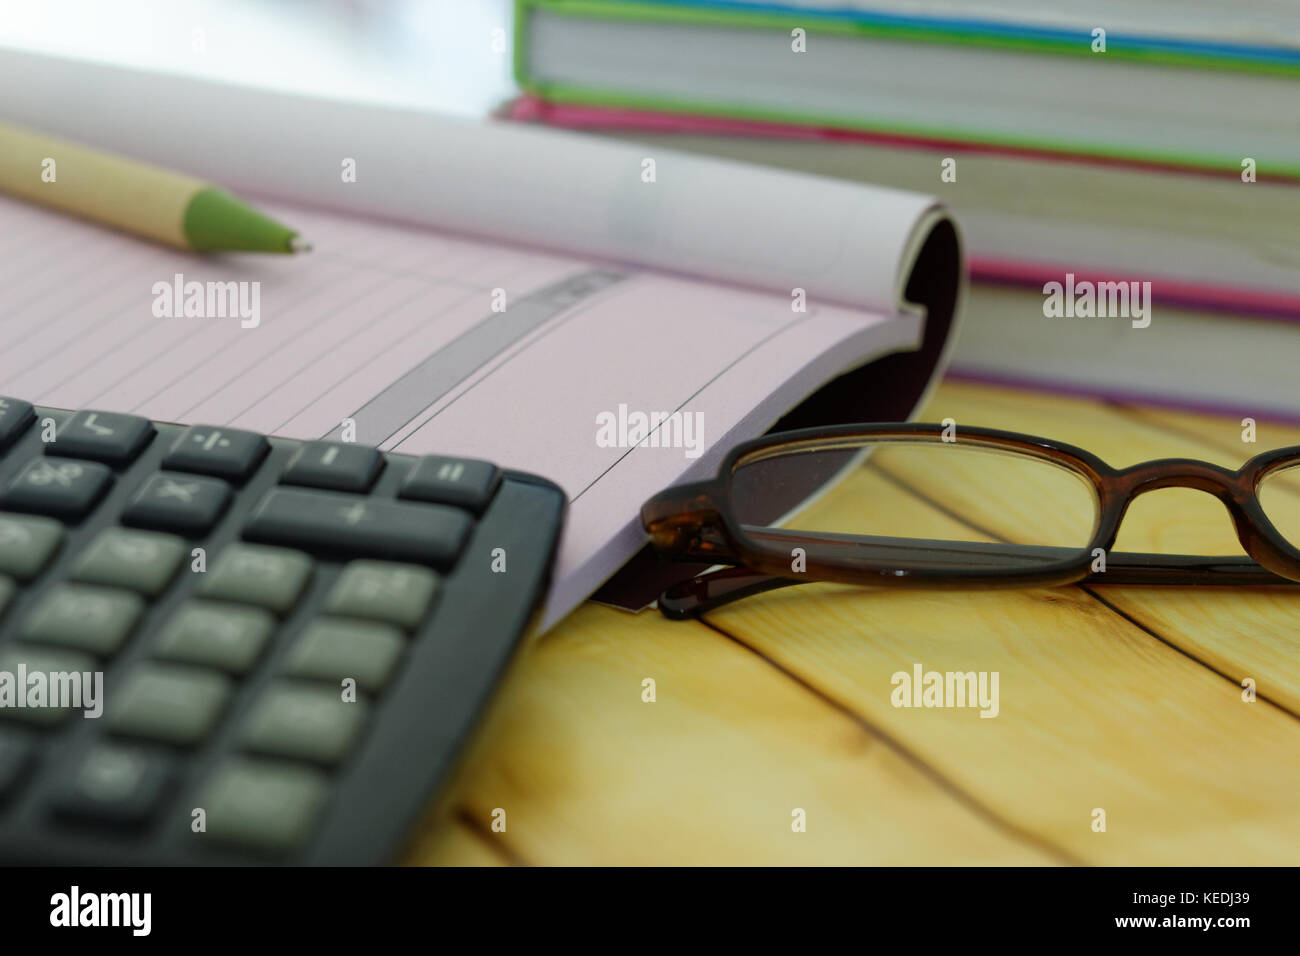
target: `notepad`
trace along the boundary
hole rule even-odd
[[[200,259],[0,197],[0,392],[57,407],[93,407],[179,422],[221,424],[291,437],[354,440],[397,451],[478,457],[550,477],[569,494],[569,515],[543,625],[556,621],[640,548],[639,504],[665,486],[711,473],[728,447],[760,433],[823,384],[885,355],[910,353],[924,358],[907,379],[888,386],[915,403],[938,363],[955,308],[961,268],[954,231],[938,205],[921,197],[665,153],[656,156],[664,188],[641,181],[641,156],[631,147],[543,131],[505,129],[198,85],[208,96],[251,97],[230,130],[188,128],[179,107],[170,149],[185,143],[191,156],[148,156],[202,173],[205,162],[315,244],[308,257],[237,255]],[[319,139],[352,133],[359,177],[372,177],[369,192],[349,191],[337,175],[340,144]],[[114,148],[140,154],[148,122],[128,113],[112,118]],[[383,144],[387,155],[424,157],[397,194],[397,173],[366,152],[366,143]],[[725,205],[745,199],[757,209],[766,239],[757,243]],[[222,135],[245,135],[239,160],[212,162]],[[569,207],[542,243],[536,235],[562,192]],[[118,70],[110,73],[81,89],[111,87]],[[674,237],[674,222],[701,231]]]

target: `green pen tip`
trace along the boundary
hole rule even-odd
[[[310,241],[295,233],[289,240],[289,251],[296,254],[301,253],[310,252],[313,247]]]

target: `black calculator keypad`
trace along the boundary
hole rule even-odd
[[[550,482],[480,461],[443,456],[418,459],[346,443],[290,441],[223,426],[180,426],[107,411],[67,412],[0,397],[0,672],[58,674],[68,696],[21,706],[0,704],[0,864],[360,864],[391,861],[449,772],[544,596],[564,513],[565,495]],[[492,571],[498,548],[509,552],[509,575]]]

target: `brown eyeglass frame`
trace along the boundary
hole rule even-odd
[[[703,573],[662,592],[659,609],[670,618],[688,618],[746,596],[781,587],[814,581],[935,589],[1051,587],[1081,582],[1152,585],[1294,585],[1300,583],[1300,551],[1287,542],[1267,518],[1257,497],[1257,486],[1270,472],[1300,463],[1300,445],[1257,454],[1235,471],[1196,459],[1168,458],[1116,469],[1082,448],[1037,437],[994,429],[961,426],[954,432],[955,443],[1032,456],[1075,471],[1092,483],[1098,501],[1098,519],[1090,542],[1081,549],[939,541],[881,548],[910,560],[890,562],[866,554],[865,536],[744,528],[736,518],[730,498],[731,475],[744,460],[806,451],[851,451],[867,440],[944,440],[945,425],[929,423],[886,423],[814,428],[768,435],[736,446],[722,462],[714,479],[669,488],[644,503],[640,516],[653,548],[666,559],[732,566]],[[1137,495],[1172,486],[1211,493],[1226,506],[1246,556],[1193,556],[1110,552],[1125,513]],[[926,556],[943,550],[973,567],[925,566]],[[801,574],[790,571],[790,545],[806,551],[806,569]],[[1011,553],[1024,556],[1024,567],[980,568],[979,564],[1004,564]],[[1092,572],[1093,554],[1099,547],[1106,553],[1106,571]]]

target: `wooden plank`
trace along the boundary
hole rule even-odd
[[[1300,716],[1300,592],[1266,589],[1211,588],[1190,590],[1178,595],[1152,593],[1152,589],[1109,587],[1097,589],[1097,594],[1140,624],[1238,684],[1250,678],[1258,695]]]
[[[1081,858],[1101,864],[1293,863],[1300,849],[1300,773],[1293,756],[1300,747],[1300,723],[1267,702],[1243,703],[1235,685],[1132,625],[1075,588],[1021,592],[870,592],[816,586],[765,595],[713,614],[710,621],[762,652],[953,777],[962,790]],[[999,672],[999,715],[983,720],[974,709],[926,709],[893,707],[891,677],[920,663],[925,670]],[[1109,827],[1105,835],[1090,830],[1093,809],[1105,809]]]
[[[703,625],[585,606],[528,652],[499,702],[493,723],[450,798],[459,833],[434,826],[417,840],[409,859],[425,863],[483,859],[546,863],[1200,863],[1293,863],[1300,848],[1299,721],[1267,700],[1245,703],[1235,683],[1237,668],[1252,667],[1264,696],[1288,705],[1296,690],[1296,616],[1286,592],[1117,588],[1038,591],[913,593],[812,585],[749,599],[710,616],[733,640]],[[1199,457],[1234,466],[1256,449],[1238,451],[1240,424],[1155,415],[1086,401],[964,385],[944,385],[924,417],[1029,431],[1081,445],[1119,465],[1162,455]],[[1239,551],[1222,507],[1207,495],[1165,491],[1140,498],[1126,522],[1124,547]],[[871,496],[880,533],[976,534],[877,469],[854,477],[854,494],[822,498],[820,522],[844,522],[847,504]],[[928,670],[999,671],[999,717],[982,720],[975,709],[894,708],[891,677],[919,662]],[[808,832],[792,834],[790,811],[808,811]],[[989,518],[987,503],[969,494],[957,503]],[[657,702],[642,703],[642,679],[656,679]],[[495,808],[507,811],[507,832],[489,831]],[[1107,832],[1093,832],[1093,809],[1107,810]]]
[[[1300,721],[1265,701],[1245,702],[1235,684],[1139,628],[1081,589],[932,593],[809,587],[765,595],[717,612],[709,619],[896,738],[988,805],[1000,807],[1051,843],[1097,863],[1292,862],[1300,848],[1299,771],[1288,757],[1300,744]],[[927,530],[916,535],[973,539],[957,515],[1010,540],[1025,519],[1022,483],[1003,488],[973,468],[923,469],[898,457],[882,456],[864,471],[886,471],[917,494],[889,492],[875,475],[861,474],[818,502],[818,528],[860,521],[863,508],[879,509],[883,533],[894,533],[914,520]],[[1036,400],[967,386],[940,389],[926,417],[1027,431],[1078,443],[1120,463],[1165,455],[1225,458],[1228,452],[1124,416],[1124,412],[1073,399]],[[1111,600],[1144,609],[1161,635],[1173,630],[1189,644],[1231,646],[1239,661],[1247,651],[1213,622],[1224,618],[1246,630],[1278,611],[1279,598],[1253,591],[1255,615],[1237,616],[1247,595],[1181,589],[1125,589]],[[891,677],[919,665],[935,672],[997,672],[1000,677],[1000,714],[987,721],[971,710],[895,707]],[[1136,521],[1129,537],[1144,547],[1184,539],[1200,550],[1208,538],[1173,526],[1180,515],[1157,509]],[[1295,680],[1294,638],[1288,643],[1257,642],[1252,652],[1267,659],[1271,677]],[[1031,504],[1057,510],[1054,488],[1035,486]],[[1108,813],[1108,833],[1092,832],[1093,809]]]
[[[502,853],[502,849],[492,846],[492,836],[484,834],[478,829],[455,817],[449,818],[438,818],[419,830],[412,838],[410,848],[402,862],[406,865],[418,865],[474,867],[507,865],[512,861]]]
[[[1168,432],[1185,435],[1198,441],[1218,446],[1231,458],[1239,462],[1261,451],[1276,448],[1300,445],[1300,427],[1260,418],[1255,419],[1255,440],[1253,444],[1243,439],[1242,419],[1237,416],[1215,415],[1143,406],[1127,406],[1120,406],[1126,415],[1151,423]]]
[[[936,393],[922,416],[928,421],[951,417],[961,424],[1019,431],[1082,447],[1117,467],[1161,457],[1199,457],[1226,467],[1237,467],[1250,453],[1236,455],[1222,447],[1161,426],[1158,422],[1130,415],[1124,409],[1089,400],[957,383],[945,383]],[[1132,506],[1116,543],[1116,550],[1179,551],[1190,549],[1207,553],[1242,554],[1225,509],[1208,494],[1184,489],[1166,489],[1141,496]],[[1225,434],[1237,434],[1228,420],[1217,423]]]
[[[1023,431],[1076,444],[1119,466],[1159,457],[1194,457],[1234,468],[1262,449],[1300,443],[1300,430],[1262,421],[1257,427],[1258,443],[1242,443],[1240,419],[1104,405],[1095,402],[949,382],[939,389],[925,416],[937,419],[950,416],[962,422]],[[1097,593],[1125,614],[1195,658],[1238,682],[1248,677],[1256,681],[1259,693],[1295,714],[1300,712],[1300,592],[1282,589],[1138,588],[1098,587]],[[1212,496],[1192,490],[1166,489],[1139,497],[1127,514],[1115,549],[1198,554],[1243,554],[1225,509]],[[1293,496],[1289,509],[1300,523],[1300,497]]]
[[[1173,595],[1156,598],[1137,589],[1107,588],[1100,592],[1146,626],[1164,634],[1177,634],[1188,651],[1238,681],[1248,677],[1256,681],[1257,691],[1300,715],[1300,593],[1277,589],[1202,589],[1177,601]],[[1177,434],[1184,434],[1220,448],[1237,463],[1259,452],[1275,448],[1300,445],[1300,428],[1260,419],[1255,422],[1255,444],[1244,442],[1240,418],[1133,407],[1123,409],[1126,414]],[[1287,503],[1285,521],[1278,521],[1280,527],[1296,528],[1299,505],[1294,493],[1295,471],[1285,477],[1291,492],[1289,503],[1263,495],[1271,518],[1278,520],[1277,505]],[[1203,622],[1214,622],[1213,630],[1206,636]]]
[[[506,831],[497,835],[516,857],[536,864],[814,864],[951,862],[1025,865],[1068,860],[1026,838],[994,811],[976,807],[859,723],[753,653],[699,623],[668,622],[657,614],[634,616],[587,604],[528,652],[497,706],[490,733],[462,775],[451,803],[486,827],[498,807],[505,811]],[[792,832],[793,810],[806,811],[807,832]],[[656,680],[656,702],[642,702],[645,678]],[[441,860],[436,851],[418,851],[420,861]]]

